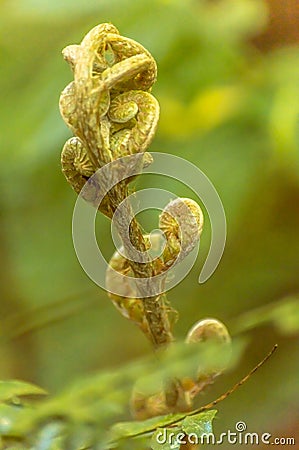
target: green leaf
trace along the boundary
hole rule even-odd
[[[0,381],[0,402],[4,402],[13,399],[13,398],[28,395],[46,395],[47,393],[45,390],[33,384],[21,381],[15,380],[9,380],[7,381]]]
[[[199,438],[206,434],[213,433],[212,422],[218,410],[211,410],[192,416],[186,417],[182,423],[182,430],[188,434],[194,434]]]
[[[93,448],[95,440],[96,428],[90,424],[77,424],[73,425],[69,425],[65,438],[64,443],[66,449],[82,449]],[[102,438],[98,435],[98,439]]]
[[[188,430],[193,433],[198,433],[199,438],[202,433],[212,433],[212,421],[218,410],[209,410],[209,411],[185,417],[187,413],[173,414],[151,418],[141,422],[124,422],[116,424],[111,428],[109,437],[112,442],[120,439],[139,436],[147,433],[155,432],[153,436],[157,435],[157,431],[162,429],[166,430],[166,427],[175,424],[179,424],[182,420],[182,430],[188,434]],[[178,430],[177,426],[176,428],[171,428],[170,431]]]
[[[287,297],[275,302],[273,302],[251,310],[238,317],[238,319],[232,324],[232,328],[235,333],[243,332],[271,322],[279,331],[280,333],[285,335],[297,333],[299,330],[299,299],[296,297]]]
[[[60,436],[64,429],[64,425],[59,422],[53,422],[48,424],[41,430],[38,441],[36,443],[34,448],[37,450],[57,450],[61,449],[62,440],[61,436]]]
[[[153,435],[151,441],[151,450],[179,450],[182,442],[180,442],[183,438],[184,434],[180,428],[164,429],[158,428]]]
[[[3,403],[4,404],[0,404],[0,435],[10,435],[11,431],[14,427],[17,422],[24,416],[24,411],[29,412],[32,410],[28,408],[24,408],[21,406],[10,405]]]
[[[148,433],[155,431],[159,427],[163,427],[179,421],[183,419],[186,415],[186,413],[181,414],[170,414],[168,415],[155,417],[141,422],[135,421],[118,423],[113,426],[110,431],[110,435],[111,439],[119,439],[123,438],[132,437],[143,434]]]

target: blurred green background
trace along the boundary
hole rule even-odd
[[[116,370],[120,365],[150,352],[150,347],[137,328],[119,315],[104,292],[90,281],[79,265],[72,245],[71,224],[75,195],[60,172],[60,150],[71,134],[60,117],[58,106],[59,95],[72,76],[61,55],[61,49],[70,43],[79,43],[86,32],[98,23],[111,22],[119,28],[121,34],[137,40],[151,52],[158,64],[158,80],[152,91],[161,104],[161,117],[158,131],[150,150],[168,152],[188,159],[205,172],[219,192],[226,211],[228,226],[227,246],[219,268],[206,284],[198,285],[197,277],[208,248],[210,236],[208,223],[202,239],[201,255],[195,268],[181,284],[169,293],[169,299],[181,315],[174,332],[183,339],[192,323],[201,318],[215,317],[225,322],[233,334],[247,336],[248,344],[238,368],[222,377],[200,400],[203,404],[223,391],[242,376],[278,342],[279,348],[274,357],[240,390],[220,405],[215,428],[217,432],[230,428],[239,420],[245,420],[249,431],[267,431],[276,436],[294,436],[299,441],[299,256],[299,151],[298,141],[299,85],[299,1],[223,0],[140,0],[95,0],[85,1],[2,0],[0,4],[1,109],[0,116],[1,199],[0,216],[1,378],[18,378],[34,382],[55,393],[75,379],[100,369]],[[175,191],[177,195],[189,195],[183,186],[153,177],[139,182],[139,186],[156,186]],[[99,240],[108,259],[113,251],[112,243],[105,238],[109,232],[109,222],[100,216],[97,225]],[[144,216],[144,225],[151,228],[153,218]]]

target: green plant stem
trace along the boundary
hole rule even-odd
[[[151,295],[151,293],[157,292],[161,286],[157,285],[157,281],[154,281],[155,271],[154,264],[148,260],[148,256],[146,252],[146,243],[139,223],[133,213],[131,204],[127,201],[124,205],[126,209],[125,214],[119,215],[119,218],[115,222],[118,232],[120,236],[131,268],[135,276],[144,280],[144,284],[139,289],[139,293],[142,297],[144,308],[144,312],[148,325],[153,346],[157,349],[168,344],[174,340],[171,332],[167,311],[165,304],[165,295]],[[134,261],[134,257],[131,253],[132,247],[140,252],[142,261],[138,262]],[[129,231],[127,234],[126,219],[128,216],[133,218],[130,224]],[[119,204],[121,199],[119,197],[116,202]],[[129,195],[126,192],[124,199]]]

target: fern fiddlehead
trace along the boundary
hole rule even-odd
[[[63,173],[78,195],[97,170],[127,155],[141,154],[143,167],[150,164],[153,158],[146,152],[155,134],[159,118],[159,103],[150,92],[157,75],[157,69],[155,61],[148,51],[138,43],[121,35],[112,24],[103,24],[94,28],[85,36],[80,45],[70,45],[63,50],[64,57],[71,67],[75,79],[63,91],[60,98],[60,110],[63,118],[75,136],[68,140],[63,148],[61,160]],[[111,258],[106,275],[106,286],[110,299],[123,316],[136,323],[156,348],[173,342],[171,315],[172,309],[168,304],[163,290],[168,270],[180,262],[191,252],[198,242],[203,228],[203,214],[197,203],[190,199],[180,198],[173,200],[165,207],[160,216],[159,225],[162,234],[150,235],[143,233],[129,202],[124,203],[129,194],[128,187],[132,177],[122,180],[110,190],[98,209],[112,219],[118,215],[117,230],[124,244]],[[140,394],[132,398],[138,399],[135,409],[136,417],[155,415],[159,410],[164,412],[189,409],[194,396],[204,384],[209,384],[215,373],[194,380],[168,380],[162,392],[148,399],[140,410]],[[160,255],[152,259],[148,258],[147,252],[152,245],[161,246],[161,239],[164,239],[164,248]],[[148,282],[139,293],[130,281],[132,277],[143,278]],[[159,294],[154,294],[153,283],[159,283]],[[125,216],[131,217],[127,235]],[[138,250],[141,260],[134,260],[134,250]],[[115,287],[119,282],[118,293],[115,295]],[[124,207],[120,213],[118,207],[122,203]]]
[[[64,57],[70,65],[74,75],[74,80],[63,91],[60,98],[60,110],[63,118],[75,135],[64,146],[61,159],[63,172],[75,191],[79,193],[91,175],[106,164],[121,157],[137,153],[144,153],[153,139],[159,118],[159,104],[149,91],[156,79],[157,70],[155,61],[148,51],[138,43],[128,38],[120,36],[118,31],[112,24],[101,24],[93,29],[85,36],[80,45],[72,45],[63,50]],[[149,335],[155,346],[170,342],[172,338],[167,314],[161,300],[154,298],[146,298],[142,305],[145,320],[148,325]],[[127,185],[132,179],[125,179],[109,192],[107,201],[103,202],[98,209],[111,218],[116,208],[128,196]],[[155,267],[145,259],[143,264],[131,262],[130,266],[136,277],[150,278],[155,274]],[[146,250],[146,243],[138,222],[134,219],[132,223],[130,238],[134,246],[142,251]],[[150,155],[144,154],[144,165],[150,164],[151,159]]]

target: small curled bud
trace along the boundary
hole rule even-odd
[[[191,405],[189,401],[189,396],[183,388],[181,380],[177,379],[165,380],[152,386],[148,385],[142,386],[142,379],[135,384],[132,392],[131,401],[131,411],[135,419],[142,420],[179,411],[190,411]]]
[[[134,90],[116,95],[111,101],[108,114],[111,124],[111,132],[113,133],[121,126],[126,126],[125,130],[129,132],[125,147],[123,144],[121,156],[144,152],[150,144],[155,134],[159,118],[159,102],[149,93],[138,90]],[[113,146],[117,147],[117,139]],[[116,150],[117,155],[121,153]]]
[[[216,319],[211,318],[207,318],[199,321],[192,327],[188,333],[186,340],[187,343],[193,343],[204,342],[208,340],[213,340],[218,343],[229,344],[231,343],[231,339],[228,331],[226,327],[223,323]]]
[[[92,176],[96,169],[91,162],[89,158],[86,150],[81,140],[77,137],[73,137],[68,140],[65,144],[62,153],[61,158],[62,170],[67,180],[71,185],[78,195],[85,184],[87,179]]]
[[[187,344],[195,344],[206,343],[215,344],[217,347],[217,355],[220,355],[216,362],[209,363],[209,367],[204,368],[200,365],[197,372],[196,381],[197,389],[193,390],[195,395],[202,390],[208,385],[212,384],[217,376],[218,376],[224,371],[228,364],[231,352],[231,338],[225,325],[217,319],[209,318],[198,321],[187,334],[186,341]]]
[[[184,222],[189,219],[193,228],[189,231],[194,233],[195,237],[199,237],[202,231],[203,225],[203,214],[201,209],[197,203],[193,200],[188,198],[177,198],[171,201],[165,208],[160,216],[159,224],[160,228],[165,234],[167,238],[173,235],[180,236],[181,232],[179,226],[180,222]]]
[[[192,393],[194,389],[194,382],[191,380],[174,378],[161,381],[157,386],[144,386],[140,385],[140,380],[136,384],[132,392],[131,401],[131,412],[135,419],[139,420],[143,420],[160,415],[163,415],[178,412],[189,411],[192,406]]]
[[[170,266],[175,262],[186,257],[194,248],[198,242],[202,231],[204,222],[202,210],[196,202],[188,198],[177,198],[168,204],[160,215],[159,226],[164,233],[167,240],[167,243],[164,254],[164,261],[166,266]]]
[[[128,261],[117,251],[116,251],[110,260],[106,273],[106,287],[108,295],[114,305],[123,316],[138,325],[147,336],[149,333],[148,325],[145,316],[142,299],[136,297],[136,292],[129,278],[133,276],[133,273]],[[118,287],[122,295],[118,295],[114,293]],[[126,277],[120,278],[118,277],[117,273],[124,275]]]
[[[163,390],[157,393],[150,395],[146,394],[134,389],[132,393],[130,405],[131,407],[131,412],[133,416],[136,420],[145,420],[149,418],[167,414],[169,410],[166,404],[165,394]]]
[[[63,119],[69,127],[73,130],[75,130],[77,125],[77,114],[76,107],[77,109],[75,93],[76,94],[74,81],[73,81],[67,85],[62,92],[60,98],[59,103],[59,107],[61,115]]]

